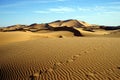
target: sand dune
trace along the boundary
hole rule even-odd
[[[91,25],[85,22],[72,19],[68,20],[64,20],[62,21],[60,20],[49,23],[50,26],[55,27],[67,26],[68,27],[78,27],[87,26],[91,26]]]
[[[50,32],[40,33],[42,32],[38,33],[40,32],[35,33],[31,32],[24,32],[16,31],[14,32],[0,32],[0,45],[4,45],[5,44],[17,42],[26,41],[39,38],[59,38],[61,35],[63,39],[63,37],[74,37],[74,33],[68,31],[64,31]]]
[[[60,25],[64,22],[60,20],[56,20],[58,21],[55,21],[48,24],[53,27],[57,27],[62,26]]]
[[[115,31],[111,31],[110,34],[104,36],[109,37],[113,37],[120,38],[120,30],[113,30]]]
[[[119,80],[120,78],[120,73],[119,69],[120,65],[120,57],[119,59],[120,53],[120,49],[119,51],[120,45],[120,39],[118,38],[90,38],[84,37],[86,38],[80,37],[82,38],[61,38],[63,39],[57,38],[39,38],[32,40],[22,42],[18,42],[4,45],[0,46],[0,69],[1,73],[0,80],[111,80]]]
[[[72,27],[80,27],[84,25],[85,24],[81,24],[79,21],[75,20],[67,20],[69,21],[65,21],[61,26],[65,26]]]
[[[112,33],[110,31],[100,30],[94,30],[94,32],[86,31],[81,28],[74,28],[79,31],[80,31],[83,36],[88,37],[95,37],[95,36],[97,37],[104,36]]]
[[[29,38],[30,33],[18,32],[7,32],[3,33],[5,32],[0,32],[0,37],[1,41],[0,39],[0,44],[6,44],[10,42],[23,41],[30,39]]]
[[[106,31],[105,29],[96,28],[96,26],[92,31],[92,29],[88,23],[83,22],[75,20],[67,20],[63,21],[60,20],[46,24],[33,24],[29,26],[25,26],[21,29],[20,25],[15,26],[6,28],[2,28],[0,34],[0,80],[120,80],[120,31],[118,30],[110,30]]]
[[[0,37],[1,41],[0,39],[0,44],[6,44],[10,43],[15,42],[25,41],[31,39],[31,35],[32,36],[36,34],[29,32],[0,32]]]

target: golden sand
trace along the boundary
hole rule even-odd
[[[110,32],[105,32],[101,33],[101,31],[97,31],[93,34],[97,36],[95,36],[91,35],[94,33],[83,31],[80,32],[86,35],[83,37],[75,37],[72,32],[64,31],[59,31],[57,32],[40,33],[24,32],[0,32],[0,80],[120,80],[120,40],[118,31],[117,33],[110,34]],[[64,36],[60,39],[59,36]],[[92,37],[87,37],[89,36],[94,36]],[[101,35],[103,36],[98,36]]]
[[[81,37],[76,37],[73,32],[67,31],[47,31],[47,30],[43,32],[29,32],[29,30],[26,32],[21,31],[5,32],[0,32],[0,80],[120,80],[120,31],[115,31],[95,30],[95,32],[85,31],[81,28],[73,28],[75,29],[79,31],[80,31],[83,36]],[[53,26],[53,27],[60,26],[58,25],[67,26],[66,25],[70,27],[72,25],[77,27],[80,24],[75,20],[71,22],[64,22],[60,21],[52,23],[49,24]],[[89,24],[85,23],[84,24],[84,25],[89,26]]]

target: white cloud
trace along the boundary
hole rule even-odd
[[[120,14],[120,11],[107,11],[105,12],[102,13],[109,14]]]
[[[100,12],[113,11],[120,11],[120,6],[118,5],[119,6],[115,6],[111,5],[113,6],[110,5],[108,6],[101,6],[89,7],[79,7],[78,9],[79,11],[88,12],[92,11],[93,13],[93,11],[96,12]]]
[[[60,7],[56,8],[50,8],[49,11],[52,12],[61,13],[70,12],[74,12],[75,10],[75,9],[68,7]]]
[[[115,10],[118,9],[120,10],[120,6],[110,6],[107,8]]]
[[[91,9],[89,8],[77,8],[81,11],[91,11]]]
[[[92,10],[97,11],[101,11],[105,10],[106,7],[104,6],[95,6],[95,8],[94,6]]]
[[[59,7],[57,8],[50,8],[46,10],[42,10],[34,11],[34,13],[61,13],[74,12],[76,10],[74,8],[66,7]]]
[[[34,13],[51,13],[48,11],[34,11]]]
[[[105,7],[103,6],[97,6],[93,7],[79,7],[78,10],[81,11],[85,12],[90,11],[101,11],[105,10]]]

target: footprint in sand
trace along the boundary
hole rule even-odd
[[[86,74],[86,77],[90,78],[88,77],[94,77],[95,75],[95,73],[90,72]]]
[[[47,72],[51,72],[55,71],[51,68],[50,68],[45,71]]]
[[[40,76],[43,72],[41,69],[39,72],[39,74]]]
[[[72,59],[69,59],[65,62],[68,63],[75,61]]]
[[[120,69],[120,66],[117,66],[117,69]]]
[[[73,58],[77,58],[81,55],[77,54],[79,55],[74,55]]]
[[[63,62],[59,62],[54,64],[56,66],[60,66],[62,63]]]
[[[57,69],[58,66],[62,65],[62,62],[58,62],[53,65],[53,69]]]
[[[75,60],[81,55],[79,54],[77,55],[72,56],[72,59]]]
[[[32,74],[30,77],[31,80],[37,80],[39,77],[39,72]]]
[[[66,61],[66,63],[68,63],[72,62],[78,58],[78,56],[79,58],[81,54],[77,54],[71,57],[73,58]]]
[[[89,53],[86,51],[84,51],[84,53]]]

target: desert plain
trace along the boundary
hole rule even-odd
[[[2,28],[0,34],[0,80],[120,80],[120,31],[119,29],[113,30],[108,30],[102,29],[98,26],[90,27],[93,26],[87,23],[74,20],[67,20],[65,21],[58,21],[52,22],[48,24],[39,24],[41,25],[35,24],[31,25],[27,27],[18,25],[6,28]]]

